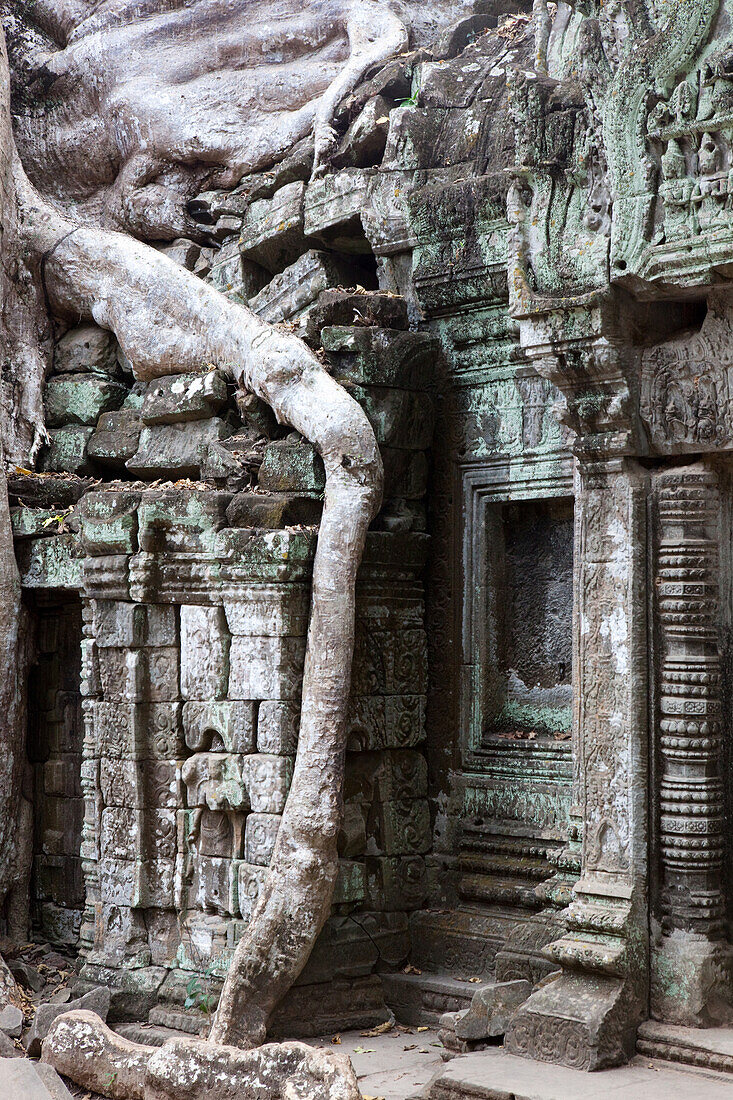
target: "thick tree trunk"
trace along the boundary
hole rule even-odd
[[[158,252],[120,234],[75,226],[40,200],[23,176],[21,164],[16,160],[16,178],[21,195],[21,220],[27,244],[44,259],[45,286],[51,306],[60,313],[89,316],[114,332],[138,379],[216,366],[229,372],[240,386],[266,400],[278,417],[313,442],[323,459],[326,472],[325,504],[314,569],[311,612],[303,690],[300,738],[292,786],[266,884],[246,934],[236,951],[212,1030],[213,1040],[246,1046],[263,1041],[268,1016],[300,972],[329,912],[337,868],[336,842],[341,820],[346,718],[354,637],[354,587],[368,525],[381,499],[382,466],[374,435],[362,408],[332,379],[302,340],[266,324]]]
[[[0,45],[0,296],[0,391],[6,404],[8,395],[15,396],[14,404],[2,408],[2,450],[0,454],[0,806],[0,907],[8,936],[23,939],[28,935],[28,886],[30,871],[31,824],[30,805],[24,797],[27,662],[26,625],[21,599],[21,581],[15,557],[7,488],[6,463],[29,457],[42,433],[41,388],[45,366],[38,329],[45,313],[33,274],[25,265],[20,244],[9,101],[9,78],[3,40]],[[4,961],[0,957],[0,1006],[12,994],[15,983]]]

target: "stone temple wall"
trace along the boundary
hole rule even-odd
[[[83,795],[84,815],[76,866],[86,903],[70,934],[56,940],[72,945],[76,929],[86,961],[81,983],[112,985],[119,1017],[138,1017],[154,1007],[151,1020],[196,1031],[202,1023],[200,1000],[213,1001],[265,875],[290,781],[296,747],[312,566],[324,479],[322,464],[310,445],[277,426],[258,401],[237,409],[219,375],[181,376],[131,388],[108,335],[89,326],[64,335],[45,394],[55,425],[43,475],[16,474],[13,517],[24,584],[36,603],[53,603],[53,595],[81,595],[81,671],[67,653],[73,637],[47,641],[47,614],[39,631],[39,676],[58,666],[83,698],[84,732],[77,759],[66,758],[67,795]],[[400,298],[352,294],[374,316],[380,309],[399,327],[333,325],[322,328],[334,371],[365,404],[383,443],[387,485],[384,511],[369,539],[358,588],[357,633],[341,866],[331,919],[308,966],[279,1026],[303,1028],[303,1004],[321,1005],[313,1030],[351,1017],[356,1024],[381,1022],[385,1012],[381,983],[370,975],[377,964],[396,967],[409,956],[407,913],[423,904],[427,893],[425,856],[432,844],[424,744],[427,665],[423,583],[427,536],[420,531],[433,407],[425,386],[435,345],[429,337],[408,331]],[[356,305],[343,294],[322,304],[325,319],[353,319]],[[39,894],[39,903],[65,906],[63,875]],[[44,764],[44,796],[54,794],[51,759]],[[190,1003],[195,978],[207,988]],[[39,843],[45,852],[48,836],[42,822]],[[111,391],[118,409],[104,409]],[[45,818],[54,804],[44,797]]]
[[[528,63],[534,45],[526,19],[491,15],[468,19],[432,54],[423,49],[402,55],[367,77],[336,113],[341,143],[326,175],[311,179],[312,138],[297,144],[274,170],[247,178],[231,192],[204,192],[188,206],[208,244],[182,239],[164,247],[167,254],[264,318],[299,332],[368,413],[385,464],[385,500],[369,536],[358,588],[358,623],[339,882],[331,918],[300,981],[272,1025],[275,1032],[381,1021],[387,1001],[405,1020],[431,1019],[470,1000],[469,976],[542,977],[551,967],[541,955],[574,878],[576,857],[557,863],[568,837],[570,770],[566,687],[559,726],[546,699],[525,698],[522,723],[504,726],[512,670],[493,642],[509,606],[504,575],[511,563],[511,510],[547,501],[568,512],[574,495],[567,434],[551,412],[558,391],[523,362],[508,306],[506,188],[511,153],[505,71]],[[234,399],[223,377],[208,368],[140,386],[108,333],[83,325],[60,331],[45,396],[50,438],[39,476],[20,471],[10,482],[19,560],[26,589],[77,592],[82,598],[84,739],[80,778],[85,810],[80,842],[86,901],[80,929],[84,984],[110,984],[117,1016],[197,1031],[263,881],[289,783],[296,740],[310,573],[325,479],[319,457],[254,397]],[[566,623],[557,650],[568,655]]]

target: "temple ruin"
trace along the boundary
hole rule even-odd
[[[263,899],[297,761],[304,671],[326,683],[339,658],[338,637],[317,651],[311,585],[329,480],[339,472],[323,445],[220,352],[176,351],[188,299],[170,324],[163,292],[174,263],[201,309],[244,307],[259,326],[251,363],[268,362],[267,331],[296,346],[361,409],[377,443],[370,520],[357,580],[338,860],[317,851],[331,908],[302,935],[303,960],[262,1011],[269,1043],[387,1024],[438,1028],[446,1059],[501,1043],[505,1053],[582,1070],[603,1070],[645,1057],[733,1074],[733,463],[733,11],[731,0],[438,1],[338,0],[127,4],[12,0],[3,6],[17,169],[5,128],[3,225],[8,224],[9,171],[21,172],[16,233],[22,264],[2,263],[36,329],[33,373],[13,327],[14,298],[5,296],[2,397],[8,499],[22,593],[15,696],[23,701],[24,745],[5,827],[0,929],[13,973],[13,943],[41,942],[77,963],[73,999],[109,989],[107,1023],[125,1040],[160,1048],[209,1031],[233,957]],[[84,255],[87,228],[130,240],[160,265],[140,292],[154,368],[130,352],[126,305],[115,306],[116,270]],[[339,798],[338,746],[309,771],[312,806]],[[100,269],[104,291],[72,290],[78,273]],[[434,1080],[428,1100],[475,1096]],[[277,850],[298,862],[298,821]],[[64,226],[44,239],[46,209]],[[338,725],[338,684],[324,709]],[[342,554],[361,554],[358,533]]]

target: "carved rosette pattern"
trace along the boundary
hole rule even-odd
[[[718,640],[718,551],[719,497],[717,474],[702,467],[691,467],[683,471],[660,475],[657,490],[659,537],[657,555],[657,608],[662,660],[659,700],[658,748],[660,764],[659,822],[661,869],[661,915],[664,930],[682,929],[702,933],[714,939],[722,934],[724,914],[722,871],[724,848],[724,797],[721,773],[721,673]]]

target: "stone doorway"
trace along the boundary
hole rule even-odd
[[[25,595],[34,626],[35,646],[29,679],[27,752],[29,768],[26,785],[33,797],[33,858],[31,878],[31,921],[35,938],[57,946],[76,948],[85,902],[84,882],[81,867],[80,850],[84,805],[80,782],[84,728],[80,693],[82,618],[81,599],[68,591],[45,590]]]

